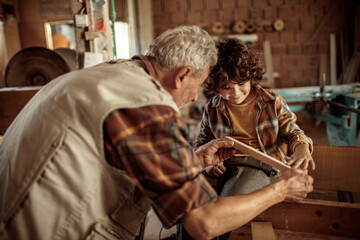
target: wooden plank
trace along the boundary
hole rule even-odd
[[[290,230],[339,236],[352,237],[360,237],[360,204],[355,204],[338,202],[334,202],[318,200],[304,200],[300,202],[283,202],[273,206],[268,209],[255,218],[258,221],[265,221],[272,222],[274,229]]]
[[[13,90],[17,88],[2,88],[0,92],[0,130],[6,130],[21,110],[27,103],[36,93],[39,90],[35,88],[19,88],[22,89],[27,89],[25,90]]]
[[[278,229],[274,229],[275,236],[277,240],[300,240],[304,239],[311,240],[357,240],[360,238],[350,238],[342,236],[337,236],[321,234],[305,232],[301,231],[282,230]],[[232,231],[230,236],[228,240],[251,240],[251,227],[249,223],[248,223],[239,228]]]
[[[274,77],[273,64],[271,50],[270,41],[266,40],[263,43],[264,54],[265,62],[265,75],[267,79],[267,81],[266,81],[269,88],[274,88],[275,86]]]
[[[137,5],[139,13],[137,14],[139,25],[138,23],[138,27],[139,35],[141,36],[139,40],[140,49],[140,53],[144,53],[148,46],[150,45],[154,38],[154,28],[153,21],[152,0],[143,0],[140,2],[142,3]]]
[[[317,24],[317,28],[315,30],[310,36],[305,43],[307,42],[311,42],[315,40],[319,33],[322,33],[324,28],[324,25],[328,23],[329,19],[331,20],[330,16],[333,16],[334,11],[338,10],[337,9],[337,6],[334,2],[327,11],[326,15],[321,19],[319,24]]]
[[[307,198],[307,199],[320,200],[331,201],[338,202],[339,201],[338,196],[338,195],[337,191],[332,190],[328,190],[318,189],[314,188],[312,192],[308,193]]]
[[[326,77],[328,76],[328,59],[326,54],[321,54],[320,57],[319,75],[319,84],[320,86],[328,84],[326,81]],[[325,76],[324,78],[323,74],[325,74]],[[325,77],[325,80],[324,79]]]
[[[229,136],[225,137],[233,141],[234,143],[234,148],[235,148],[248,155],[257,159],[271,166],[280,170],[281,171],[283,171],[291,168],[291,167],[272,157],[265,154],[266,153],[261,152],[256,149],[241,142],[231,137],[227,137]]]
[[[344,83],[344,73],[346,72],[347,62],[347,58],[345,57],[346,53],[346,49],[345,44],[344,35],[344,31],[341,31],[340,34],[340,52],[341,60],[342,72],[340,77],[338,78],[342,81],[337,81],[340,83]]]
[[[276,239],[281,240],[329,240],[358,240],[358,238],[350,238],[342,236],[335,236],[320,234],[295,231],[283,230],[274,229],[275,235],[276,235]]]
[[[251,231],[251,226],[250,222],[232,231],[228,239],[229,240],[252,240]]]
[[[330,81],[331,85],[335,85],[337,84],[337,80],[336,63],[336,35],[334,34],[330,34]]]
[[[360,152],[360,147],[344,146],[336,146],[314,145],[314,150],[312,156],[316,165],[316,171],[309,171],[309,175],[313,176],[314,180],[314,188],[329,190],[338,190],[352,192],[360,192],[360,158],[359,160]]]
[[[352,56],[347,66],[346,70],[344,74],[344,83],[347,84],[354,82],[357,75],[358,71],[360,67],[360,54],[359,50],[355,51],[354,51]],[[360,44],[358,47],[360,48]]]
[[[271,222],[251,222],[251,226],[252,238],[254,240],[276,240],[273,228]]]

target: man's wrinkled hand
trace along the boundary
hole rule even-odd
[[[313,189],[313,178],[307,174],[307,170],[297,169],[290,169],[283,172],[281,172],[279,178],[275,180],[274,184],[278,184],[279,190],[278,188],[277,192],[281,193],[284,199],[290,201],[299,201],[305,198]]]
[[[200,163],[204,167],[214,165],[224,161],[225,160],[233,156],[236,152],[233,148],[234,144],[231,140],[223,138],[224,139],[215,139],[203,145],[196,150],[196,153],[199,159]]]
[[[215,165],[206,167],[205,170],[207,174],[213,177],[218,177],[222,175],[226,170],[226,168],[223,163],[222,161],[221,163],[219,163]]]

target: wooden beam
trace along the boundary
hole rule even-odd
[[[271,222],[251,222],[251,228],[252,236],[252,240],[276,240],[274,231]]]
[[[360,204],[355,204],[317,200],[306,200],[299,202],[283,202],[273,206],[265,211],[255,218],[258,221],[265,221],[272,222],[274,229],[279,229],[315,233],[348,237],[360,237]]]
[[[270,156],[265,154],[266,153],[261,152],[256,149],[241,142],[231,137],[227,137],[229,136],[225,137],[233,141],[234,143],[234,148],[235,148],[246,154],[259,160],[271,166],[280,170],[281,171],[283,171],[291,168],[291,167],[274,158]]]

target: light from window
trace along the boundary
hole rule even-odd
[[[119,60],[119,58],[123,58],[127,59],[130,58],[130,45],[129,28],[129,24],[124,22],[115,22],[115,32],[116,52],[116,56]]]

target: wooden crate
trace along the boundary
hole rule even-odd
[[[41,87],[13,87],[11,88],[1,88],[0,91],[0,129],[3,133],[7,129],[18,114],[27,103],[36,93]]]

